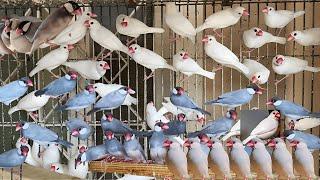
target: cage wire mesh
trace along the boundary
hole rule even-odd
[[[247,78],[234,69],[226,68],[217,72],[214,81],[195,75],[179,84],[178,82],[185,77],[179,73],[174,73],[168,70],[157,70],[155,77],[147,81],[143,81],[144,76],[150,74],[149,70],[137,64],[124,54],[114,51],[111,56],[104,58],[107,51],[94,43],[87,34],[84,40],[80,41],[69,57],[71,60],[88,59],[102,59],[108,62],[111,68],[101,80],[90,82],[80,79],[77,84],[77,93],[89,83],[99,82],[106,83],[117,83],[131,87],[135,90],[138,104],[129,107],[123,106],[112,111],[115,117],[128,122],[129,126],[135,129],[146,129],[145,120],[145,105],[152,100],[159,109],[163,97],[169,96],[169,91],[176,85],[184,87],[192,98],[199,104],[203,104],[204,100],[212,99],[225,92],[244,88],[249,82]],[[203,23],[206,17],[217,11],[224,9],[230,6],[242,6],[249,10],[250,14],[249,18],[241,18],[239,23],[233,26],[219,30],[223,36],[218,40],[233,51],[236,55],[242,58],[257,59],[269,69],[271,69],[271,59],[278,54],[293,56],[308,60],[309,64],[319,67],[319,47],[304,47],[290,42],[285,45],[273,44],[268,44],[250,53],[245,53],[246,48],[242,43],[242,32],[252,27],[259,27],[275,35],[276,29],[268,28],[264,23],[261,9],[267,5],[272,6],[277,9],[304,10],[308,12],[301,18],[295,19],[281,31],[280,36],[284,36],[296,29],[300,30],[320,26],[320,1],[316,0],[310,1],[271,0],[267,1],[209,1],[181,0],[176,2],[180,10],[190,21],[196,27]],[[213,70],[217,65],[214,61],[205,55],[201,39],[206,34],[213,34],[213,31],[209,29],[197,34],[195,45],[185,38],[170,43],[169,38],[177,36],[167,27],[164,21],[165,1],[146,1],[86,1],[84,5],[98,15],[97,19],[104,26],[115,33],[115,19],[120,14],[132,15],[150,26],[163,27],[166,33],[141,35],[137,40],[138,44],[154,51],[164,57],[171,64],[173,55],[181,49],[187,50],[192,57],[203,67],[207,70]],[[288,78],[285,83],[281,83],[276,86],[273,81],[280,78],[272,71],[268,82],[265,86],[266,90],[264,94],[256,97],[247,105],[241,106],[241,110],[256,107],[263,109],[268,109],[265,103],[268,99],[276,94],[280,97],[296,102],[311,110],[316,112],[320,111],[320,105],[318,101],[320,97],[320,85],[315,80],[320,78],[320,75],[308,72],[299,73]],[[64,121],[72,117],[82,117],[82,113],[72,112],[62,112],[54,111],[55,107],[64,101],[69,97],[63,97],[62,100],[52,99],[47,103],[45,107],[38,111],[38,122],[58,133],[75,144],[82,143],[89,145],[101,144],[103,140],[103,134],[99,122],[103,112],[99,112],[89,117],[91,124],[95,130],[93,136],[84,142],[70,136],[67,132]],[[20,77],[27,76],[40,58],[52,49],[45,49],[35,52],[30,59],[24,54],[18,54],[17,59],[9,57],[0,62],[0,78],[3,85]],[[43,19],[63,1],[40,1],[7,1],[1,4],[0,15],[2,17],[14,14],[21,16],[31,7],[33,16],[39,15]],[[14,129],[16,122],[20,120],[34,121],[23,111],[19,111],[10,116],[6,112],[17,103],[13,102],[9,108],[1,103],[1,127],[0,150],[4,151],[13,148],[19,136]],[[34,77],[35,88],[39,89],[43,87],[54,79],[49,72],[43,71]],[[206,117],[210,120],[220,117],[226,109],[216,106],[206,106],[206,110],[212,112],[212,117]],[[108,174],[92,173],[89,178],[96,179],[108,179],[116,177]],[[195,130],[201,127],[195,122],[188,122],[188,130]],[[52,72],[58,75],[62,75],[66,72],[66,68],[60,67]],[[315,153],[315,161],[318,172],[319,170],[319,154]],[[311,134],[319,135],[319,127],[310,130]],[[141,139],[147,154],[147,139]],[[127,37],[117,34],[122,42],[126,42]],[[76,150],[76,146],[70,151],[65,153],[66,157]],[[284,123],[280,126],[284,128]]]

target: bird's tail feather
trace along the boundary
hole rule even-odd
[[[40,71],[43,70],[38,66],[36,66],[29,74],[30,77],[34,76],[36,74]]]
[[[273,43],[274,42],[281,44],[285,44],[286,42],[286,38],[282,37],[275,36],[273,39]]]
[[[211,113],[205,110],[198,107],[197,108],[193,108],[196,110],[204,114],[212,116],[211,115]]]
[[[15,112],[20,110],[17,106],[13,106],[15,107],[10,108],[8,112],[9,115],[13,114]]]
[[[215,77],[215,73],[213,72],[211,72],[203,70],[204,71],[200,71],[199,74],[206,77],[210,79],[214,79]]]
[[[57,139],[56,141],[57,143],[62,145],[68,148],[70,148],[74,145],[73,144],[67,141],[61,139]]]
[[[63,65],[71,68],[71,63],[70,62],[66,62],[61,65]]]
[[[256,137],[254,136],[250,135],[252,136],[247,137],[246,139],[242,141],[243,144],[247,144],[248,142],[254,138]]]
[[[42,90],[39,90],[35,92],[35,96],[40,96],[44,94],[45,94],[46,90],[44,89],[40,89]]]
[[[320,68],[308,66],[306,66],[304,70],[306,71],[315,72],[319,72],[320,70]]]
[[[153,132],[151,131],[134,131],[133,133],[138,137],[147,137],[151,136]]]
[[[230,132],[224,136],[223,136],[221,140],[224,141],[225,141],[231,137],[236,135],[239,134],[235,131],[231,131],[233,132]]]
[[[208,101],[203,104],[208,105],[218,103],[218,100],[217,99],[213,99],[215,100]]]
[[[94,108],[90,110],[87,114],[87,116],[88,116],[100,110],[100,108]]]
[[[162,28],[150,27],[149,29],[149,33],[163,33],[166,31]]]
[[[243,64],[239,62],[236,64],[235,63],[235,67],[241,72],[246,75],[247,74],[249,74],[249,69]]]
[[[294,13],[294,18],[296,18],[305,14],[305,11],[299,11]]]
[[[311,113],[310,117],[311,115],[311,117],[320,118],[320,112],[314,112],[316,113]]]
[[[201,135],[201,131],[194,131],[196,132],[192,132],[187,134],[187,138],[194,138],[198,136],[200,133]]]
[[[165,68],[169,69],[173,71],[177,71],[176,68],[175,68],[172,66],[168,64],[167,64]]]
[[[196,31],[197,33],[202,31],[207,28],[206,27],[206,26],[205,23],[196,28]]]

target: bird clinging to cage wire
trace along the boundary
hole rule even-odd
[[[8,105],[12,102],[23,96],[28,90],[28,88],[33,86],[33,82],[27,77],[23,77],[17,80],[0,87],[0,102],[1,102],[6,105]]]
[[[268,81],[270,73],[270,70],[262,64],[255,60],[248,59],[244,59],[243,62],[244,65],[249,69],[249,73],[245,75],[252,83],[259,85],[264,84]],[[262,89],[264,88],[258,87]]]
[[[316,45],[320,45],[320,28],[312,28],[301,31],[295,31],[291,32],[287,40],[290,41],[294,40],[294,41],[303,46],[309,46]]]

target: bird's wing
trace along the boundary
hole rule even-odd
[[[184,60],[183,63],[183,68],[182,66],[183,71],[188,72],[198,72],[204,70],[199,66],[200,65],[193,60],[191,59],[187,59],[189,60]]]
[[[31,139],[40,141],[51,142],[56,141],[58,139],[58,135],[54,132],[46,128],[39,126],[35,124],[30,123],[29,128],[23,131],[23,136],[24,136]]]
[[[39,21],[37,22],[32,22],[27,32],[24,34],[26,38],[30,41],[32,41],[33,38],[37,30],[41,24],[43,22]]]
[[[25,88],[19,85],[18,81],[17,81],[10,83],[0,88],[0,101],[6,101],[8,99],[15,98],[15,97],[23,95],[26,92],[27,88]]]
[[[293,18],[294,12],[293,11],[283,10],[279,10],[276,12],[283,16],[292,16]]]
[[[233,91],[223,94],[220,96],[218,98],[217,102],[223,102],[229,104],[242,104],[245,99],[246,101],[248,97],[251,98],[251,96],[249,96],[246,89],[242,89],[234,91]]]
[[[253,136],[262,134],[273,131],[274,130],[278,127],[278,123],[273,123],[276,121],[270,118],[272,117],[267,117],[267,118],[263,120],[254,128],[250,134],[251,135]]]
[[[141,51],[143,57],[142,58],[144,62],[145,63],[151,65],[158,65],[167,64],[167,61],[162,57],[156,53],[150,50],[145,48],[141,48],[142,53]]]
[[[280,106],[279,110],[285,112],[287,114],[291,114],[306,115],[306,116],[310,114],[309,110],[308,110],[300,105],[294,103],[289,101],[285,101],[285,99]]]
[[[222,59],[228,63],[232,64],[234,61],[238,61],[239,63],[239,58],[229,49],[223,45],[217,42],[215,44],[216,52],[217,52],[215,56],[217,56],[217,59]]]
[[[123,94],[118,93],[118,91],[114,91],[103,97],[96,103],[94,107],[97,108],[111,108],[121,106],[125,99],[126,95],[121,95]]]
[[[84,92],[82,92],[75,95],[75,96],[71,98],[67,101],[66,106],[76,107],[80,107],[86,105],[94,103],[95,99],[95,95],[94,93],[92,94],[88,94]]]
[[[189,35],[187,36],[192,36],[196,35],[196,32],[194,27],[189,20],[180,13],[178,12],[174,14],[170,14],[167,18],[166,16],[166,22],[171,29],[175,32],[183,36]]]

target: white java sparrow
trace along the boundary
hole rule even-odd
[[[136,38],[140,35],[142,34],[155,33],[163,33],[164,31],[164,29],[162,28],[150,27],[145,24],[139,20],[135,18],[133,18],[123,14],[120,14],[116,19],[116,28],[118,33],[125,35]]]
[[[241,131],[240,126],[241,128],[240,120],[238,120],[233,126],[228,133],[224,136],[223,136],[221,140],[224,141],[225,141],[231,137],[234,136],[239,136],[240,134],[240,129]]]
[[[301,16],[305,14],[305,11],[297,11],[297,12],[286,10],[276,10],[272,7],[268,6],[261,11],[264,13],[264,20],[266,25],[271,28],[282,28],[284,27],[291,21],[295,18]]]
[[[128,54],[128,48],[119,40],[117,36],[110,31],[99,23],[97,20],[93,19],[89,20],[87,20],[84,22],[85,26],[89,28],[90,33],[90,37],[97,43],[103,47],[111,51],[120,51],[125,53]]]
[[[293,161],[291,153],[288,150],[284,141],[280,138],[277,138],[269,140],[267,145],[272,148],[274,149],[272,154],[276,160],[282,168],[285,173],[287,174],[288,178],[295,178],[293,166]]]
[[[238,7],[228,8],[225,9],[217,12],[213,14],[206,18],[205,22],[203,24],[196,28],[196,32],[199,32],[205,29],[211,28],[214,30],[223,28],[234,25],[235,24],[239,21],[242,16],[249,16],[249,14],[247,10],[243,7],[239,6]]]
[[[228,154],[225,150],[220,140],[216,138],[210,138],[212,139],[208,141],[208,145],[211,149],[210,153],[210,157],[213,162],[214,163],[218,166],[219,170],[224,174],[224,178],[227,179],[231,179],[232,177],[230,166],[230,163]]]
[[[207,36],[206,35],[202,41],[205,43],[205,51],[207,55],[218,63],[224,66],[230,67],[236,69],[244,74],[248,74],[249,73],[249,69],[244,65],[240,62],[239,58],[229,49],[220,43],[216,41],[215,37],[210,35]]]
[[[229,140],[227,141],[226,146],[230,148],[231,148],[230,154],[232,159],[237,165],[239,167],[242,174],[246,179],[249,178],[253,178],[253,176],[251,172],[250,162],[250,158],[248,154],[245,150],[243,145],[239,139],[233,137]]]
[[[303,46],[309,46],[316,45],[320,45],[320,28],[311,28],[301,31],[295,31],[291,32],[287,40],[290,41],[294,40],[295,41],[299,44]]]
[[[243,61],[243,65],[244,65],[249,69],[249,73],[244,75],[253,83],[260,84],[265,84],[268,80],[270,74],[270,70],[267,68],[262,64],[257,61],[249,59],[244,59]]]
[[[251,132],[249,136],[243,142],[243,144],[247,144],[250,140],[256,138],[265,139],[270,137],[275,134],[278,128],[279,122],[281,115],[278,111],[275,110],[271,112],[268,117],[261,121]]]
[[[250,29],[243,32],[243,41],[246,46],[251,49],[259,48],[268,43],[275,42],[275,43],[284,44],[286,43],[286,38],[282,37],[275,36],[268,32],[264,31],[261,29],[257,27],[254,27]]]
[[[247,146],[253,148],[252,154],[254,159],[260,167],[263,172],[267,178],[268,179],[273,179],[274,177],[273,173],[272,172],[272,160],[270,155],[265,146],[264,142],[261,140],[257,138],[254,138],[247,143]]]
[[[44,146],[41,145],[35,141],[33,141],[32,147],[31,154],[34,160],[36,160],[41,166],[42,164],[42,159],[41,155],[44,151],[45,150]]]
[[[205,178],[210,178],[208,167],[208,157],[204,151],[203,151],[200,143],[199,140],[195,140],[187,139],[183,145],[189,148],[188,155],[188,156],[191,161],[195,166],[202,177],[202,178],[207,179]]]
[[[181,36],[182,37],[186,37],[192,41],[194,44],[195,42],[196,30],[189,20],[180,12],[178,10],[174,2],[167,2],[166,5],[165,17],[165,21],[169,28],[175,33]]]
[[[68,167],[69,175],[80,178],[81,179],[86,179],[86,178],[88,171],[88,164],[90,164],[85,162],[83,163],[76,163],[75,161],[80,154],[85,152],[88,148],[86,145],[80,144],[78,146],[78,150],[76,154],[71,158],[69,159],[68,163]]]
[[[32,112],[38,110],[44,106],[48,101],[50,97],[51,96],[45,95],[35,96],[35,92],[38,90],[36,90],[32,92],[23,97],[17,104],[17,105],[9,109],[8,114],[10,115],[15,112],[20,110],[24,110],[28,112]]]
[[[99,96],[103,97],[114,91],[126,86],[124,86],[119,84],[111,84],[95,83],[93,86],[95,90],[98,94]],[[138,101],[137,100],[137,99],[133,97],[128,93],[122,105],[124,105],[131,106],[132,104],[136,105]]]
[[[295,120],[291,120],[288,118],[286,118],[286,121],[289,129],[303,131],[316,127],[320,125],[320,118],[310,117],[305,117]]]
[[[51,163],[50,166],[50,171],[55,172],[61,174],[68,174],[68,169],[67,165],[66,165],[59,163],[55,162],[57,163]]]
[[[190,178],[189,174],[188,173],[188,164],[186,155],[181,144],[175,140],[167,140],[165,141],[164,142],[164,146],[168,148],[167,156],[168,160],[168,163],[171,163],[179,174],[179,175],[182,179],[186,179]]]
[[[50,72],[54,69],[58,67],[60,65],[66,62],[68,58],[69,54],[69,53],[74,47],[75,46],[68,44],[70,45],[63,45],[56,49],[51,51],[40,59],[37,63],[36,66],[29,74],[30,77],[34,76],[34,75],[42,70],[46,69],[47,70]]]
[[[294,151],[295,157],[301,165],[302,165],[304,170],[308,176],[309,179],[318,177],[315,174],[314,163],[314,159],[312,154],[305,143],[302,141],[295,140],[291,142],[290,141],[290,146],[291,146],[296,150]]]
[[[141,47],[137,44],[133,44],[129,46],[129,52],[134,61],[143,66],[151,70],[152,72],[147,78],[147,79],[151,77],[156,69],[163,68],[169,69],[175,71],[176,71],[176,69],[167,63],[167,62],[164,58],[152,51],[148,49]]]
[[[50,169],[51,164],[54,163],[60,163],[60,157],[59,144],[48,144],[45,148],[44,152],[41,155],[42,163],[42,167],[46,169]]]
[[[188,76],[188,77],[194,74],[196,74],[204,76],[210,79],[214,79],[215,75],[215,73],[213,72],[207,71],[202,68],[199,64],[195,62],[195,60],[190,57],[187,51],[181,51],[179,52],[173,56],[173,67],[174,67],[179,71],[184,74]]]
[[[168,123],[170,121],[163,115],[168,111],[157,111],[157,110],[153,102],[152,101],[148,103],[146,107],[146,120],[147,124],[150,129],[154,130],[155,124],[158,122]]]
[[[29,144],[28,145],[28,140],[26,138],[22,137],[21,137],[17,140],[16,144],[16,148],[20,148],[21,146],[22,145],[27,146],[29,149],[27,156],[25,160],[25,164],[26,163],[33,166],[38,167],[42,166],[41,165],[39,162],[34,159],[31,152],[32,150]]]
[[[63,63],[62,65],[66,66],[78,72],[83,78],[93,80],[98,80],[102,78],[100,77],[103,77],[107,70],[111,68],[110,67],[107,62],[103,61],[84,60],[79,60],[81,61],[71,61]]]

